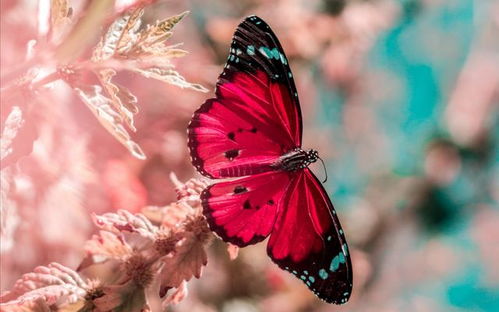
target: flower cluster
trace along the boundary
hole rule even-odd
[[[84,248],[86,255],[76,271],[57,263],[38,267],[18,280],[12,290],[2,295],[0,299],[2,311],[50,311],[64,307],[66,311],[147,311],[149,308],[146,295],[149,290],[159,284],[158,294],[164,306],[178,302],[184,298],[187,290],[186,283],[193,277],[200,278],[203,266],[207,264],[206,246],[210,243],[212,235],[202,214],[199,198],[199,191],[204,183],[193,179],[184,184],[179,182],[174,175],[179,200],[165,207],[147,207],[144,214],[156,215],[152,222],[141,213],[133,214],[125,210],[93,216],[93,221],[100,231],[87,241]],[[82,275],[89,277],[86,281]]]

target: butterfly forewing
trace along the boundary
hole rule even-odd
[[[256,16],[249,16],[238,26],[234,35],[226,67],[220,77],[221,81],[225,79],[230,79],[231,73],[244,72],[263,71],[269,78],[274,83],[280,86],[279,90],[274,90],[273,95],[275,101],[274,106],[278,113],[281,125],[285,127],[296,146],[301,146],[302,130],[302,125],[301,112],[296,89],[292,73],[289,66],[287,58],[276,36],[268,25],[263,20]]]
[[[193,164],[204,175],[212,178],[235,177],[261,173],[272,170],[270,165],[285,153],[301,145],[301,135],[302,131],[301,114],[293,78],[285,55],[276,37],[265,22],[256,16],[246,18],[238,27],[231,45],[229,58],[217,84],[215,98],[207,100],[194,114],[191,122],[188,127],[188,144]]]
[[[297,173],[298,177],[294,179],[282,201],[282,209],[276,221],[267,247],[267,251],[272,260],[282,268],[292,273],[299,278],[320,298],[328,302],[338,304],[345,303],[350,296],[352,287],[352,268],[347,244],[340,224],[333,206],[324,189],[312,172],[308,168]]]

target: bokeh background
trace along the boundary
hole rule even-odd
[[[125,209],[137,213],[146,205],[165,205],[175,200],[174,186],[168,176],[174,171],[181,181],[199,176],[190,164],[186,143],[186,127],[192,113],[211,93],[225,60],[234,29],[245,16],[255,13],[268,22],[282,42],[296,80],[304,117],[304,147],[317,149],[326,163],[329,178],[325,185],[339,214],[350,246],[354,270],[354,290],[349,304],[334,307],[318,300],[293,276],[278,269],[267,257],[264,243],[242,249],[236,261],[229,260],[224,242],[215,241],[210,248],[208,264],[201,279],[189,282],[189,296],[170,311],[499,311],[499,114],[499,2],[494,0],[303,0],[177,1],[157,0],[146,8],[144,18],[147,23],[189,10],[190,14],[176,28],[171,43],[181,43],[190,54],[173,62],[185,78],[211,89],[207,94],[175,87],[130,73],[120,73],[117,79],[137,96],[140,109],[133,138],[142,147],[148,159],[137,160],[102,127],[68,87],[57,83],[31,98],[37,134],[32,153],[2,171],[1,260],[1,292],[11,288],[16,279],[33,268],[54,261],[75,268],[83,256],[82,245],[95,231],[89,214]],[[38,37],[37,1],[1,1],[1,63],[2,75],[24,61],[27,42]],[[314,166],[317,176],[324,177],[323,168]],[[2,102],[2,122],[7,110]]]

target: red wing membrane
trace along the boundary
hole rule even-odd
[[[328,302],[333,302],[337,304],[345,303],[351,294],[352,282],[352,269],[347,244],[337,216],[326,192],[318,180],[308,168],[296,173],[297,177],[293,181],[282,201],[282,208],[276,221],[267,248],[268,253],[272,260],[282,268],[292,273],[302,280],[318,297]]]
[[[276,37],[265,22],[255,16],[249,17],[238,26],[234,36],[228,61],[218,81],[215,98],[207,100],[195,113],[188,127],[189,147],[193,164],[203,175],[213,178],[236,177],[260,173],[273,170],[270,166],[278,157],[295,148],[301,146],[301,135],[302,131],[301,114],[293,78],[283,51]]]
[[[212,231],[216,232],[223,240],[241,247],[262,241],[268,236],[272,229],[283,197],[291,181],[291,175],[286,172],[269,172],[254,176],[241,178],[233,181],[216,183],[205,189],[201,195],[203,210]]]

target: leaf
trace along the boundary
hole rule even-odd
[[[99,235],[93,235],[92,239],[87,241],[84,248],[87,255],[78,268],[77,271],[82,270],[94,264],[106,262],[111,259],[123,260],[132,255],[133,251],[130,245],[127,244],[121,236],[105,231],[100,231]]]
[[[61,34],[63,33],[64,29],[71,21],[72,9],[69,4],[67,0],[51,0],[50,20],[51,24],[51,35],[52,39],[56,38],[60,38]]]
[[[184,50],[177,48],[180,44],[170,46],[166,46],[163,42],[157,42],[159,43],[148,45],[140,45],[140,50],[135,57],[139,59],[143,62],[148,64],[160,66],[168,63],[168,59],[180,57],[184,56],[189,53]]]
[[[147,32],[149,37],[150,36],[161,36],[161,34],[171,31],[175,25],[179,23],[185,16],[189,14],[189,10],[179,14],[168,18],[161,21],[157,21],[155,25],[150,28]]]
[[[68,64],[77,59],[83,52],[87,51],[88,45],[92,43],[105,19],[112,10],[114,4],[114,0],[92,0],[86,5],[86,9],[70,32],[65,36],[65,40],[57,47],[54,59],[58,60],[59,64]]]
[[[118,43],[116,51],[120,54],[126,54],[135,44],[139,38],[138,31],[141,25],[141,18],[144,12],[142,8],[138,7],[130,11],[128,21],[125,27],[124,27],[120,41]]]
[[[124,232],[136,233],[145,238],[153,240],[158,230],[158,228],[151,223],[146,217],[141,214],[132,214],[125,210],[120,210],[116,213],[107,213],[100,216],[96,215],[92,216],[95,224],[102,229],[117,234]]]
[[[162,307],[165,309],[168,305],[173,304],[177,304],[179,303],[187,296],[188,292],[187,285],[185,281],[181,283],[181,285],[170,295],[165,297],[162,303]]]
[[[13,106],[9,114],[3,123],[4,125],[0,139],[0,150],[1,168],[6,167],[16,162],[21,157],[28,155],[32,152],[33,143],[37,136],[37,134],[34,122],[25,111],[18,106]]]
[[[127,148],[133,156],[139,159],[145,159],[146,157],[138,144],[131,140],[131,137],[121,123],[123,119],[121,115],[113,109],[113,101],[101,93],[103,88],[97,85],[93,85],[89,86],[74,87],[75,92],[76,91],[80,98],[97,118],[107,131],[112,134],[115,138]]]
[[[227,245],[227,249],[229,256],[230,260],[235,260],[238,256],[239,251],[239,247],[235,245],[228,243]]]
[[[32,305],[36,306],[41,304],[39,300],[49,306],[70,303],[74,303],[80,300],[83,300],[87,292],[88,285],[84,282],[76,272],[58,263],[52,263],[47,266],[39,266],[31,273],[24,274],[15,284],[12,290],[5,293],[0,297],[2,312],[6,307]]]
[[[147,68],[137,68],[133,70],[148,78],[152,78],[158,80],[177,86],[181,88],[187,88],[203,92],[208,92],[208,90],[202,86],[198,84],[189,83],[176,71],[171,68],[159,67],[151,67]]]
[[[112,285],[103,288],[104,294],[103,296],[93,300],[94,303],[99,310],[100,311],[126,312],[135,311],[141,311],[149,309],[146,300],[145,290],[143,287],[139,286],[132,281],[130,281],[122,285]]]
[[[72,9],[69,4],[67,0],[51,0],[51,25],[52,27],[56,27],[61,24],[65,22],[65,19],[69,18],[72,14]]]
[[[12,170],[0,170],[0,243],[0,254],[4,254],[11,250],[15,242],[15,234],[21,219],[18,212],[18,200],[17,202],[14,186],[14,175],[12,174]]]
[[[104,36],[94,50],[92,60],[97,62],[109,59],[118,54],[126,54],[134,45],[139,37],[137,32],[140,27],[141,21],[140,19],[144,12],[142,8],[134,8],[134,9],[124,14],[113,22]]]
[[[138,113],[137,99],[126,87],[116,84],[111,81],[114,76],[116,75],[116,71],[110,69],[106,69],[99,72],[99,77],[103,86],[111,97],[112,103],[115,108],[131,130],[135,132],[136,130],[133,123],[134,114]]]
[[[140,33],[140,41],[142,46],[148,47],[153,45],[159,42],[162,42],[168,39],[172,35],[171,31],[175,25],[183,19],[189,12],[187,11],[182,13],[157,22],[153,25],[148,25],[148,27]]]
[[[155,52],[154,55],[156,56],[170,58],[182,57],[188,54],[190,52],[181,49],[168,47],[163,51]]]
[[[200,196],[201,192],[209,185],[206,182],[198,179],[191,179],[184,183],[180,182],[174,173],[170,173],[170,178],[175,186],[175,191],[177,195],[177,200],[179,201],[188,203],[193,209],[200,208],[201,203]]]
[[[143,14],[143,10],[139,7],[134,6],[130,11],[124,14],[113,22],[104,36],[94,50],[92,59],[95,63],[107,60],[111,58],[121,58],[145,60],[149,57],[166,58],[179,57],[184,55],[188,52],[177,48],[180,45],[166,46],[163,43],[172,36],[171,29],[188,13],[186,12],[161,21],[157,21],[155,25],[149,25],[143,30],[139,32],[141,22],[140,19]]]
[[[27,301],[23,302],[13,301],[5,303],[0,303],[0,307],[2,312],[49,312],[53,311],[47,303],[42,299],[40,298],[33,301]]]
[[[197,278],[201,277],[202,267],[207,264],[207,255],[204,246],[204,242],[198,240],[195,234],[190,232],[186,232],[184,238],[178,243],[176,251],[173,255],[169,255],[163,258],[163,266],[160,275],[160,289],[159,293],[160,297],[164,297],[167,293],[169,289],[180,287],[183,281],[189,281],[193,276]]]
[[[187,216],[193,212],[193,208],[183,202],[175,202],[163,207],[151,206],[147,206],[142,209],[142,213],[150,220],[156,224],[161,225],[161,228],[173,230],[177,229],[185,220]]]
[[[193,210],[192,207],[181,202],[175,202],[163,208],[163,216],[161,224],[164,227],[172,229],[179,226]]]

